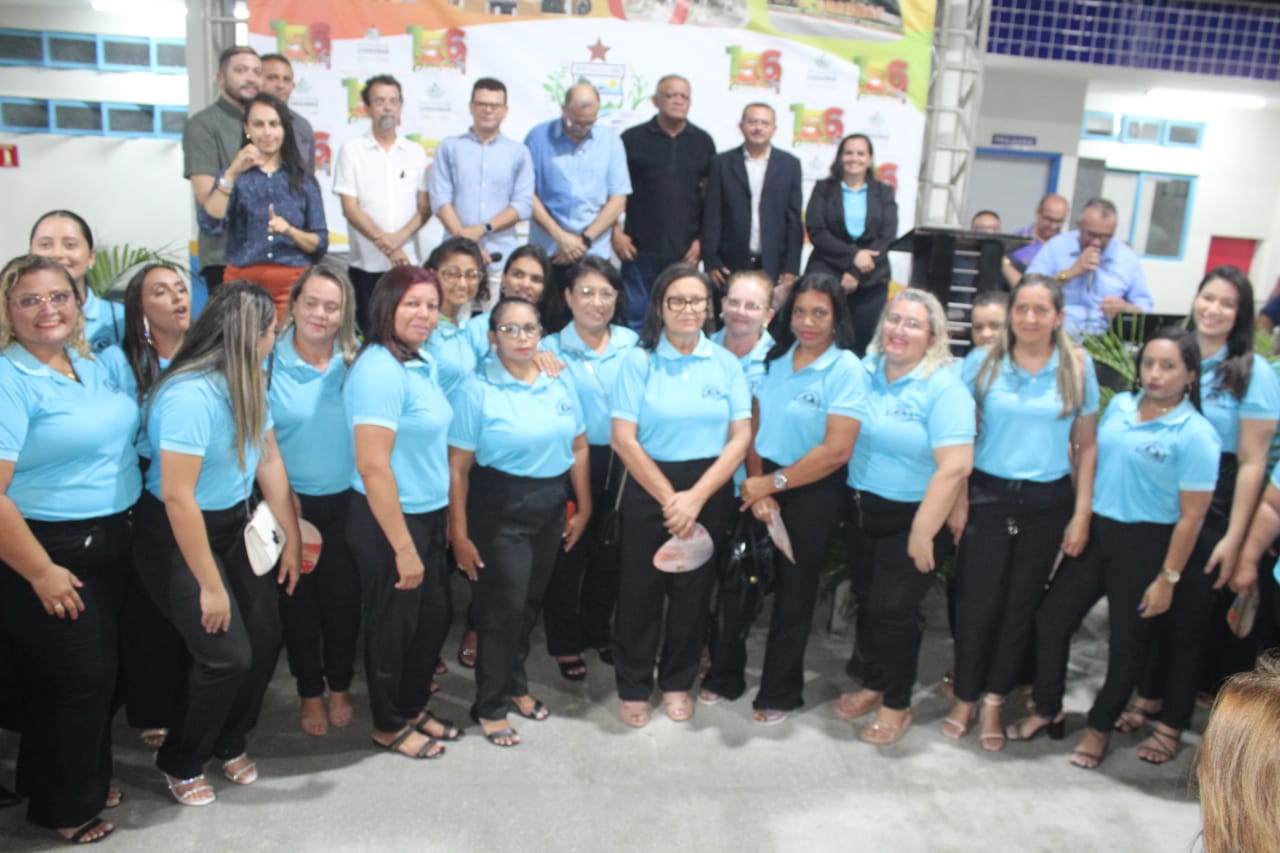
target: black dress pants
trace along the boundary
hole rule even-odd
[[[472,712],[481,719],[494,720],[506,718],[513,697],[529,694],[525,665],[533,628],[554,567],[565,523],[568,476],[545,478],[516,477],[488,467],[475,466],[470,473],[467,508],[468,532],[485,566],[479,570],[473,596],[472,614],[477,632],[476,699]]]
[[[367,271],[353,267],[348,267],[348,276],[353,286],[356,308],[356,321],[358,329],[368,335],[369,330],[368,321],[368,308],[371,295],[375,285],[384,273]]]
[[[123,702],[128,725],[138,729],[170,728],[185,687],[187,673],[191,664],[182,637],[151,598],[137,570],[132,565],[119,621],[120,655],[119,700]]]
[[[250,568],[242,534],[248,515],[243,505],[202,514],[213,557],[230,600],[231,617],[229,630],[210,634],[201,625],[200,588],[178,547],[163,504],[145,491],[138,506],[135,563],[148,593],[184,639],[192,664],[167,737],[156,758],[156,767],[180,780],[198,776],[211,756],[226,762],[246,752],[246,735],[254,728],[281,647],[275,571],[257,577]]]
[[[104,807],[112,766],[110,724],[117,669],[117,619],[128,577],[131,530],[127,512],[102,518],[60,522],[27,521],[29,528],[55,563],[73,572],[84,585],[77,590],[86,608],[75,620],[48,615],[28,581],[9,566],[0,562],[0,634],[5,648],[17,652],[23,680],[22,735],[18,756],[17,789],[29,798],[27,820],[45,828],[79,827],[99,814]]]
[[[611,638],[611,622],[617,591],[617,565],[606,559],[595,546],[599,522],[612,507],[612,499],[607,497],[606,479],[611,475],[611,485],[615,486],[625,470],[620,459],[616,459],[608,445],[592,445],[589,449],[593,515],[581,539],[572,550],[557,549],[554,568],[543,604],[543,617],[548,653],[556,657],[579,655],[585,648],[607,648]]]
[[[922,635],[919,612],[922,600],[936,580],[936,572],[920,572],[906,550],[910,532],[919,503],[890,501],[869,492],[854,490],[846,534],[853,589],[858,610],[855,628],[856,648],[863,688],[884,693],[884,706],[895,711],[909,709],[916,676]],[[945,525],[934,540],[934,563],[939,566],[952,547],[952,538]]]
[[[616,685],[622,701],[647,701],[652,691],[660,634],[664,637],[657,683],[662,693],[689,691],[696,680],[706,631],[709,599],[717,556],[698,569],[677,574],[663,572],[655,568],[652,561],[659,547],[671,537],[664,526],[661,506],[632,478],[628,478],[621,504],[623,527],[622,552],[613,643]],[[723,547],[734,510],[733,484],[730,478],[704,505],[698,519],[713,539],[718,553]],[[690,489],[715,460],[707,459],[656,463],[676,491]]]
[[[969,517],[959,551],[957,578],[956,639],[956,699],[975,703],[984,691],[1004,696],[1017,684],[1034,635],[1035,614],[1062,543],[1063,534],[1074,510],[1074,491],[1069,476],[1050,483],[1006,480],[975,469],[969,481]]]
[[[359,573],[365,641],[366,677],[375,729],[384,732],[398,732],[416,718],[427,705],[432,674],[449,626],[451,605],[445,549],[446,510],[403,516],[425,570],[422,583],[415,589],[395,589],[399,578],[393,549],[370,509],[367,496],[357,493],[351,495],[348,509],[346,538]]]
[[[279,599],[284,639],[290,670],[296,680],[299,697],[307,698],[320,697],[327,685],[331,691],[346,692],[352,683],[360,616],[360,581],[346,538],[347,513],[353,490],[320,496],[298,495],[303,517],[318,528],[322,538],[321,554],[312,572],[301,576],[292,596],[281,591]]]
[[[883,284],[864,289],[861,288],[847,295],[846,300],[849,308],[855,336],[854,351],[860,358],[864,356],[867,348],[874,338],[877,325],[885,306],[888,290],[887,285]]]
[[[1096,514],[1092,517],[1090,542],[1081,557],[1064,560],[1036,615],[1037,664],[1033,695],[1038,715],[1054,718],[1062,709],[1071,638],[1091,608],[1105,595],[1108,601],[1110,631],[1107,674],[1088,716],[1088,726],[1099,731],[1110,732],[1128,700],[1141,672],[1149,623],[1137,610],[1147,586],[1158,576],[1174,526],[1148,523],[1124,523]]]

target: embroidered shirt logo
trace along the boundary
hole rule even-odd
[[[1163,447],[1158,443],[1153,441],[1139,446],[1136,449],[1137,453],[1157,463],[1161,464],[1168,460],[1169,454],[1167,449]]]
[[[702,390],[701,396],[705,399],[720,399],[726,396],[725,392],[720,386],[713,384],[706,384]]]

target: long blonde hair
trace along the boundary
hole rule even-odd
[[[64,345],[84,358],[90,358],[91,354],[85,338],[85,323],[83,311],[83,296],[69,272],[57,261],[49,257],[27,254],[12,258],[0,273],[0,349],[7,347],[16,340],[9,305],[9,298],[13,289],[24,276],[41,271],[51,271],[66,279],[71,288],[77,307],[76,319]]]
[[[1040,274],[1028,274],[1011,291],[1009,303],[1009,317],[1001,334],[993,345],[976,376],[974,386],[977,405],[980,411],[986,394],[997,377],[1006,357],[1012,355],[1017,342],[1012,319],[1018,296],[1027,287],[1041,287],[1048,290],[1055,309],[1061,318],[1064,310],[1064,297],[1060,285],[1051,278]],[[1079,348],[1060,322],[1053,334],[1052,343],[1059,356],[1056,379],[1058,393],[1063,403],[1060,418],[1077,414],[1084,402],[1084,379],[1083,358]]]
[[[261,287],[246,281],[226,282],[216,290],[189,331],[167,370],[153,388],[150,401],[157,399],[164,387],[182,377],[207,372],[219,372],[226,380],[235,431],[237,454],[241,470],[245,469],[247,447],[260,448],[265,427],[268,408],[266,392],[268,381],[258,350],[259,342],[275,322],[275,307],[270,295]]]
[[[1219,692],[1202,739],[1196,771],[1204,826],[1203,843],[1206,853],[1248,853],[1280,850],[1280,726],[1280,658],[1264,655],[1253,672],[1233,675]]]
[[[898,302],[913,302],[924,306],[928,314],[931,334],[934,339],[925,351],[918,368],[922,377],[927,378],[940,367],[947,365],[950,361],[950,343],[945,312],[936,297],[927,291],[919,288],[909,287],[902,290],[886,304],[879,321],[874,338],[867,350],[868,354],[882,354],[884,320]]]

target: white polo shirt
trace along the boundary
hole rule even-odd
[[[425,150],[417,143],[398,136],[389,151],[383,148],[370,133],[344,143],[337,156],[333,191],[337,194],[356,198],[361,209],[386,232],[399,229],[412,217],[417,208],[417,192],[428,192],[428,163]],[[349,231],[350,246],[349,265],[368,272],[383,272],[391,268],[390,260],[373,242],[351,227]],[[420,265],[423,259],[415,236],[405,243],[403,250],[413,264]]]

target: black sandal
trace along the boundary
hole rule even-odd
[[[549,709],[539,700],[535,699],[533,707],[527,712],[521,709],[518,703],[513,700],[511,703],[517,713],[524,718],[535,721],[542,721],[547,719],[550,715]]]
[[[1138,748],[1138,758],[1147,763],[1159,766],[1175,760],[1182,745],[1181,732],[1175,734],[1160,730],[1159,727],[1153,727],[1151,733]],[[1144,751],[1157,757],[1151,757],[1143,754]],[[1172,743],[1172,750],[1167,746]]]
[[[503,748],[509,748],[517,746],[521,743],[518,739],[508,743],[500,743],[498,739],[507,738],[518,738],[518,734],[512,727],[493,732],[485,732],[484,735],[487,740],[494,745]]]
[[[424,734],[411,725],[405,727],[391,743],[385,745],[373,738],[373,743],[380,748],[391,751],[411,759],[418,759],[433,760],[443,756],[446,751],[442,744],[438,751],[431,752],[432,747],[440,744],[439,740],[426,734],[426,741],[416,753],[410,753],[399,750],[398,747],[410,737],[416,734]]]
[[[76,830],[74,834],[69,837],[64,837],[65,841],[71,844],[88,844],[100,842],[111,835],[115,831],[115,827],[113,826],[101,835],[91,839],[87,839],[87,836],[106,822],[102,817],[96,817],[91,820]]]
[[[416,731],[430,738],[441,741],[457,741],[464,732],[450,720],[438,718],[428,710],[424,715],[414,726]],[[427,730],[427,723],[433,721],[444,728],[444,734],[433,734]]]
[[[588,670],[584,659],[580,656],[571,660],[565,661],[556,660],[561,676],[570,682],[580,682],[586,679]]]

